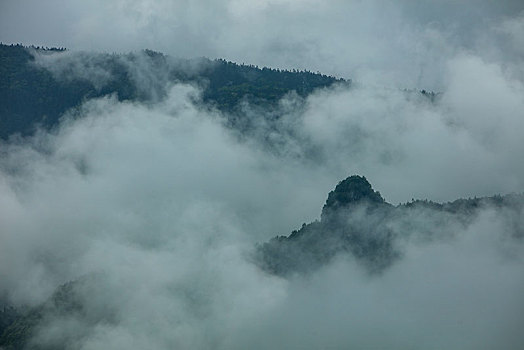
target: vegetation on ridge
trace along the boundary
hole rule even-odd
[[[299,230],[294,231],[288,236],[278,236],[269,241],[258,246],[254,259],[262,268],[271,273],[286,276],[291,274],[309,272],[329,262],[339,253],[349,253],[371,273],[379,273],[391,266],[402,254],[397,241],[418,235],[425,240],[440,238],[452,230],[452,225],[466,226],[472,222],[481,209],[490,208],[504,213],[508,218],[513,236],[519,238],[524,237],[524,229],[520,224],[524,206],[524,194],[496,195],[491,197],[462,199],[443,204],[419,200],[394,206],[386,202],[378,192],[374,191],[365,177],[354,175],[342,181],[329,194],[321,214],[321,219],[308,224],[303,224]],[[422,222],[416,219],[422,217]]]
[[[36,126],[52,127],[56,125],[64,112],[77,106],[87,99],[113,94],[120,100],[153,101],[164,96],[169,85],[178,82],[197,84],[203,89],[203,102],[234,115],[239,103],[246,100],[259,105],[272,106],[286,94],[294,90],[299,96],[305,97],[316,89],[348,81],[308,71],[284,70],[258,67],[251,65],[241,65],[221,59],[214,60],[204,59],[178,59],[150,50],[146,50],[136,53],[118,54],[79,53],[74,58],[64,49],[53,49],[0,44],[0,138],[4,139],[16,133],[27,135],[32,133]],[[147,77],[141,76],[141,70],[147,71]],[[235,123],[236,118],[231,120],[231,124]],[[100,79],[96,80],[98,74]]]

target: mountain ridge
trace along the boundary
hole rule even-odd
[[[524,228],[519,225],[524,209],[524,194],[497,195],[470,199],[458,199],[452,202],[440,203],[424,200],[418,200],[395,206],[386,202],[378,192],[373,189],[365,177],[353,175],[340,182],[329,194],[323,207],[320,220],[305,224],[298,230],[294,230],[289,236],[277,236],[265,243],[258,244],[254,260],[265,270],[273,274],[285,276],[310,272],[330,262],[337,254],[348,253],[370,273],[382,273],[401,257],[402,253],[396,246],[398,241],[414,234],[423,234],[428,239],[438,238],[439,233],[452,222],[464,226],[469,225],[481,209],[488,208],[495,210],[507,210],[514,211],[513,225],[514,236],[518,238],[524,237]],[[435,227],[429,228],[414,221],[412,217],[413,210],[430,217],[435,221]]]
[[[191,83],[200,86],[204,103],[228,114],[230,126],[249,124],[245,116],[239,113],[240,105],[245,100],[258,105],[273,106],[286,94],[293,91],[303,98],[317,89],[328,87],[336,83],[351,84],[351,81],[308,71],[284,70],[235,63],[221,59],[180,59],[150,50],[121,54],[74,52],[61,48],[42,48],[0,44],[0,139],[5,139],[14,134],[31,135],[37,126],[51,128],[57,125],[61,116],[69,109],[78,107],[84,100],[114,94],[119,101],[128,100],[146,102],[161,98],[167,94],[166,85],[177,83]]]

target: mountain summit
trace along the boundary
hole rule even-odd
[[[394,206],[386,202],[378,191],[374,191],[371,185],[364,176],[352,175],[342,181],[330,192],[323,207],[320,221],[303,224],[301,228],[292,232],[289,236],[277,236],[269,241],[258,246],[256,260],[262,269],[278,275],[287,275],[310,271],[328,263],[338,254],[345,253],[350,255],[371,273],[380,273],[401,257],[402,253],[397,242],[412,236],[434,238],[454,232],[456,225],[466,226],[471,223],[482,208],[488,208],[505,213],[516,219],[514,226],[514,237],[524,237],[520,222],[524,208],[524,194],[488,197],[471,199],[459,199],[453,202],[441,204],[425,200],[419,200]]]
[[[266,243],[259,246],[257,259],[262,268],[273,273],[283,275],[298,272],[305,272],[327,263],[337,254],[343,252],[350,253],[367,267],[370,272],[379,272],[391,264],[399,255],[393,244],[393,235],[387,224],[390,215],[395,208],[383,199],[379,192],[373,190],[371,185],[364,176],[353,175],[340,182],[329,194],[322,211],[320,220],[304,225],[298,230],[294,231],[288,236],[278,236]]]
[[[354,205],[365,204],[383,204],[385,201],[378,191],[374,191],[371,185],[364,176],[353,175],[338,183],[338,184],[333,191],[329,192],[325,205],[323,207],[321,215],[322,219],[326,218],[329,214],[337,211],[341,209],[348,208]]]

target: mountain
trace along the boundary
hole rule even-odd
[[[89,327],[101,323],[114,323],[115,314],[110,306],[102,308],[91,307],[90,299],[99,296],[103,296],[103,291],[99,286],[100,275],[90,275],[66,283],[58,287],[54,292],[45,302],[38,306],[17,310],[12,307],[4,308],[4,312],[0,314],[0,324],[5,324],[0,333],[0,349],[68,349],[73,347],[78,340],[86,336]],[[41,331],[41,327],[57,319],[64,319],[66,323],[62,325],[61,331],[49,339]],[[82,321],[82,327],[78,326],[78,321]]]
[[[220,59],[180,59],[149,50],[126,54],[115,54],[70,52],[62,48],[42,48],[0,44],[0,138],[5,139],[14,134],[31,135],[38,125],[50,128],[56,125],[63,114],[88,99],[114,94],[121,101],[155,102],[165,96],[170,85],[178,82],[198,85],[202,90],[203,104],[228,113],[229,125],[246,127],[249,123],[239,111],[241,102],[246,101],[269,108],[276,105],[283,96],[293,91],[303,98],[316,89],[328,87],[336,83],[351,83],[346,80],[307,71],[291,71],[233,63]]]
[[[453,234],[453,228],[468,226],[483,209],[489,209],[506,216],[511,234],[518,239],[524,238],[524,228],[521,224],[524,211],[524,194],[517,194],[458,200],[442,204],[429,201],[413,201],[395,206],[386,202],[363,176],[353,175],[338,183],[329,194],[323,207],[320,220],[304,225],[287,236],[278,236],[265,243],[256,246],[253,260],[260,268],[268,273],[286,277],[296,274],[310,273],[342,255],[351,257],[371,275],[380,274],[402,258],[401,240],[418,235],[418,239],[425,241],[444,239],[446,235]],[[99,323],[110,324],[117,322],[117,313],[108,305],[89,302],[104,297],[104,287],[108,282],[103,275],[91,275],[59,286],[50,298],[42,305],[18,310],[6,305],[0,315],[0,349],[56,349],[67,348],[76,341],[90,335],[86,331]],[[51,343],[45,343],[47,338],[39,332],[41,325],[55,319],[64,319],[84,326],[69,329],[60,336],[55,335]],[[38,343],[34,341],[36,335]]]
[[[225,125],[250,138],[250,128],[262,118],[267,127],[259,136],[265,138],[280,116],[279,101],[289,93],[301,101],[315,90],[352,82],[306,71],[287,71],[234,63],[223,60],[195,59],[179,59],[149,50],[126,54],[71,52],[61,48],[41,48],[0,44],[0,139],[7,140],[11,137],[32,135],[39,126],[49,130],[59,125],[61,118],[68,113],[75,117],[75,110],[88,99],[112,95],[116,100],[138,102],[145,106],[164,100],[173,84],[182,83],[197,86],[201,94],[192,101],[199,107],[220,111]],[[255,265],[268,274],[285,278],[312,273],[338,258],[349,259],[372,277],[382,274],[402,259],[407,241],[440,241],[452,237],[472,225],[481,213],[492,212],[504,218],[504,232],[510,232],[512,238],[524,238],[524,194],[497,195],[490,197],[462,199],[446,203],[418,200],[396,205],[387,202],[364,176],[353,175],[339,182],[328,195],[321,211],[320,218],[288,234],[277,236],[267,242],[255,246],[250,257]],[[74,348],[99,325],[118,325],[118,311],[107,299],[107,286],[112,282],[102,276],[81,277],[57,287],[54,293],[43,303],[33,307],[9,305],[0,298],[0,349],[51,349]],[[422,90],[421,94],[433,102],[438,98],[438,94]],[[46,337],[48,329],[57,330],[56,334]],[[191,300],[191,292],[182,291]],[[247,113],[250,107],[257,113]]]
[[[488,208],[508,216],[508,222],[512,223],[511,231],[514,237],[524,237],[524,229],[521,224],[524,205],[524,194],[515,194],[469,199],[461,199],[443,204],[419,200],[394,206],[386,202],[378,192],[374,191],[365,177],[353,175],[340,182],[329,194],[322,210],[320,221],[305,224],[298,230],[293,231],[289,236],[276,236],[268,242],[258,245],[254,258],[258,265],[270,273],[285,276],[312,271],[331,261],[339,254],[349,254],[370,273],[380,273],[391,266],[402,254],[399,242],[415,235],[424,240],[439,239],[453,233],[454,225],[465,227],[472,222],[481,210]]]
[[[365,177],[355,175],[347,178],[339,183],[334,190],[329,193],[321,214],[323,222],[330,220],[332,216],[342,211],[346,211],[350,208],[355,206],[364,204],[369,205],[380,205],[385,203],[385,201],[380,194],[380,193],[373,190],[370,184]]]

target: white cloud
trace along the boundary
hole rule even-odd
[[[358,78],[352,88],[339,87],[318,91],[303,102],[291,94],[281,102],[283,116],[270,138],[278,142],[277,151],[260,146],[268,130],[262,121],[248,140],[240,141],[222,124],[224,116],[201,105],[197,88],[180,84],[170,87],[168,96],[145,105],[108,97],[85,102],[77,120],[67,115],[59,130],[0,145],[0,288],[16,303],[40,303],[61,283],[96,273],[87,302],[91,313],[111,314],[111,321],[92,324],[81,318],[52,319],[37,340],[44,341],[79,333],[84,349],[141,347],[202,349],[358,347],[475,349],[480,348],[520,348],[524,341],[517,326],[522,324],[522,242],[508,237],[507,217],[486,210],[469,226],[452,225],[448,236],[433,241],[409,239],[400,242],[404,257],[381,276],[369,277],[347,256],[309,276],[284,280],[260,272],[245,256],[253,244],[290,231],[317,218],[328,191],[345,176],[356,173],[366,176],[388,201],[396,203],[414,198],[441,200],[521,191],[524,187],[523,144],[524,118],[520,2],[437,2],[283,1],[248,2],[182,1],[54,2],[44,4],[30,1],[4,1],[0,7],[0,40],[111,51],[151,48],[182,56],[219,56],[261,65],[304,68]],[[103,84],[107,72],[98,70],[89,57],[71,53],[58,60],[40,61],[61,76],[68,65],[85,77]],[[140,85],[167,84],[142,64],[132,77]],[[403,91],[395,87],[437,88],[443,92],[434,104],[416,92]],[[244,111],[254,118],[263,118],[265,111],[247,106]],[[417,217],[417,225],[440,222],[429,217]],[[486,16],[482,21],[462,15],[466,12]]]
[[[449,58],[463,48],[483,55],[497,55],[499,60],[511,62],[519,52],[520,22],[518,15],[524,8],[519,1],[490,2],[486,1],[441,2],[425,1],[421,2],[403,1],[388,3],[376,1],[284,1],[240,2],[231,0],[217,1],[166,1],[160,0],[134,1],[130,0],[89,2],[54,0],[45,4],[29,0],[19,1],[6,1],[2,2],[0,40],[7,42],[22,42],[26,44],[64,46],[74,49],[116,51],[127,51],[148,48],[183,57],[207,56],[212,58],[221,57],[240,62],[284,68],[301,68],[371,82],[409,88],[413,87],[437,90],[442,88],[441,76]],[[509,40],[496,40],[502,32]],[[506,42],[511,42],[514,49],[508,51]]]

